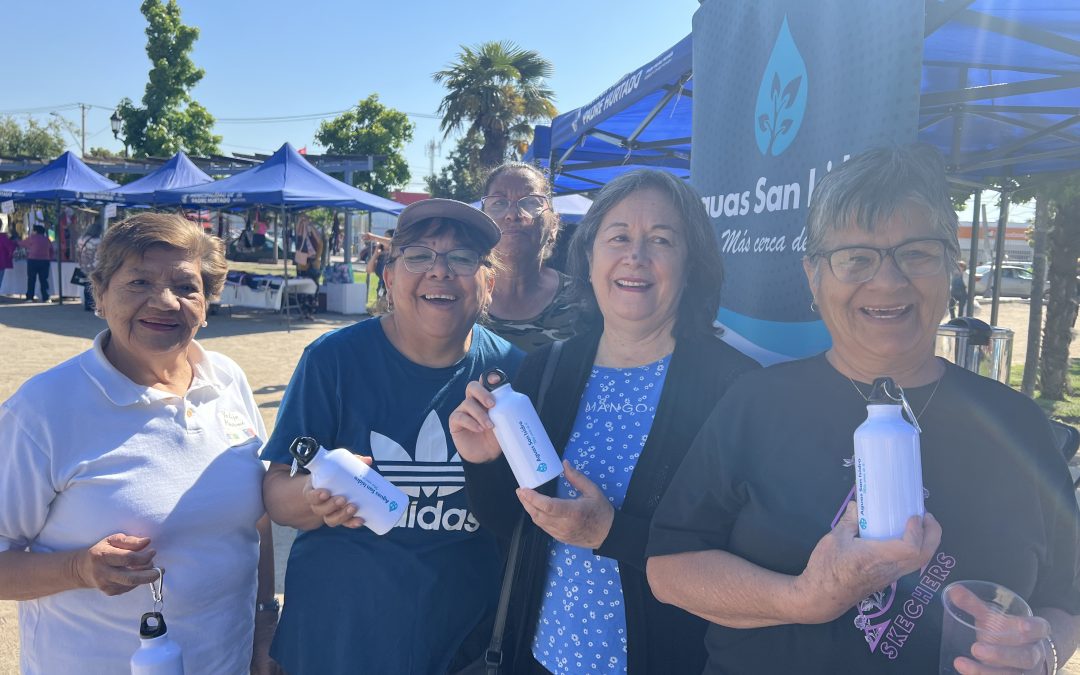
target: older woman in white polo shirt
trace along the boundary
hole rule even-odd
[[[139,644],[139,618],[154,607],[148,583],[158,577],[153,567],[164,568],[164,614],[171,638],[181,646],[186,672],[225,674],[268,672],[273,667],[266,654],[277,611],[256,612],[256,606],[273,604],[272,549],[260,491],[264,468],[257,455],[267,435],[246,378],[234,361],[203,349],[193,339],[205,320],[207,300],[221,290],[226,270],[222,243],[178,215],[141,214],[112,227],[103,239],[92,282],[99,314],[109,323],[91,349],[27,381],[0,409],[0,599],[18,600],[22,673],[122,673]]]

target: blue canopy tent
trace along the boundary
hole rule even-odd
[[[1069,0],[1048,4],[998,0],[927,0],[918,139],[936,146],[945,156],[952,181],[978,188],[994,177],[1080,170],[1080,2]],[[588,104],[552,120],[549,151],[542,147],[547,135],[539,133],[535,156],[549,156],[555,191],[563,193],[594,190],[626,170],[644,166],[665,169],[685,178],[689,176],[692,120],[692,78],[691,37],[687,37],[657,58],[628,75]],[[999,226],[995,270],[1001,270],[1005,227]],[[977,238],[980,189],[976,189],[973,238]],[[1000,283],[996,283],[990,322],[996,322]],[[1007,222],[1008,202],[1003,198],[999,222]],[[974,287],[975,256],[969,269],[969,287]]]
[[[0,185],[0,199],[24,202],[35,201],[55,201],[59,216],[61,202],[109,201],[113,198],[109,191],[119,185],[92,170],[68,150],[44,167],[24,177]],[[63,303],[61,246],[57,240],[56,251],[56,293],[59,303]],[[62,236],[57,222],[57,239]]]
[[[625,76],[588,104],[553,119],[550,133],[550,159],[555,191],[559,193],[581,192],[598,188],[615,176],[632,168],[649,167],[668,170],[684,178],[689,177],[692,110],[692,37],[688,36],[671,48]],[[538,147],[535,155],[546,158],[548,154]]]
[[[275,205],[292,209],[322,206],[383,212],[397,214],[404,208],[401,204],[363,191],[333,178],[314,167],[287,142],[263,163],[248,170],[215,182],[185,188],[160,190],[154,194],[158,204],[177,204],[187,206],[226,206],[241,207],[257,205]]]
[[[926,14],[919,139],[939,147],[949,163],[950,174],[960,180],[981,181],[1006,174],[1016,175],[1080,169],[1080,4],[1073,0],[1049,6],[1005,0],[926,0]],[[590,103],[553,119],[550,134],[550,153],[544,153],[542,133],[533,152],[538,158],[549,155],[558,193],[596,189],[616,175],[637,166],[652,166],[688,176],[692,119],[692,39],[689,35],[663,54],[623,78]]]
[[[404,208],[401,204],[363,191],[333,178],[314,167],[287,142],[263,163],[248,170],[218,181],[180,189],[155,191],[157,205],[174,204],[191,207],[206,206],[241,207],[260,205],[279,206],[284,219],[287,210],[322,207],[365,210],[397,214]],[[284,275],[288,278],[289,237],[285,235]],[[346,218],[346,241],[351,237],[351,224]]]
[[[151,206],[156,204],[155,193],[164,190],[183,188],[209,183],[214,180],[193,163],[183,151],[179,151],[158,169],[132,182],[113,189],[112,192],[125,204],[131,206],[139,205]]]

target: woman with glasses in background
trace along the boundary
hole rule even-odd
[[[461,459],[448,432],[447,418],[464,396],[466,385],[493,367],[513,373],[523,354],[503,339],[475,324],[490,302],[498,256],[492,251],[501,234],[493,221],[476,208],[453,200],[433,199],[413,203],[400,214],[384,272],[389,312],[320,337],[305,350],[283,399],[276,426],[262,456],[271,462],[263,490],[267,509],[274,521],[300,530],[291,551],[285,578],[286,603],[272,652],[290,675],[360,672],[425,675],[452,672],[479,655],[488,642],[500,578],[500,557],[494,536],[480,528],[467,503]],[[289,446],[297,436],[311,436],[326,448],[344,448],[368,458],[376,470],[412,497],[396,527],[382,537],[370,532],[343,497],[312,488],[308,474],[291,475]]]
[[[559,216],[552,208],[550,184],[542,171],[527,163],[507,162],[493,170],[486,179],[482,207],[501,229],[502,235],[497,250],[505,267],[494,290],[486,324],[493,331],[527,352],[556,340],[569,338],[578,331],[580,305],[572,291],[570,277],[543,265],[554,249],[560,226]]]

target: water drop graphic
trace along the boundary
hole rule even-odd
[[[757,145],[764,156],[779,156],[788,148],[798,134],[806,107],[808,87],[808,78],[805,63],[794,41],[785,16],[763,75],[756,102],[754,127]]]

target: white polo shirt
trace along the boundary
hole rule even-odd
[[[136,384],[110,364],[102,350],[107,330],[96,337],[93,348],[27,381],[0,409],[0,550],[20,549],[47,552],[87,548],[113,532],[150,537],[156,564],[165,568],[163,613],[172,639],[180,645],[187,673],[247,674],[250,660],[259,551],[256,521],[262,516],[261,484],[264,468],[257,456],[267,435],[245,375],[232,360],[192,344],[193,383],[184,398]],[[130,655],[138,648],[140,615],[154,608],[148,585],[113,598],[93,589],[73,590],[19,603],[21,666],[23,674],[92,673],[128,673]]]

